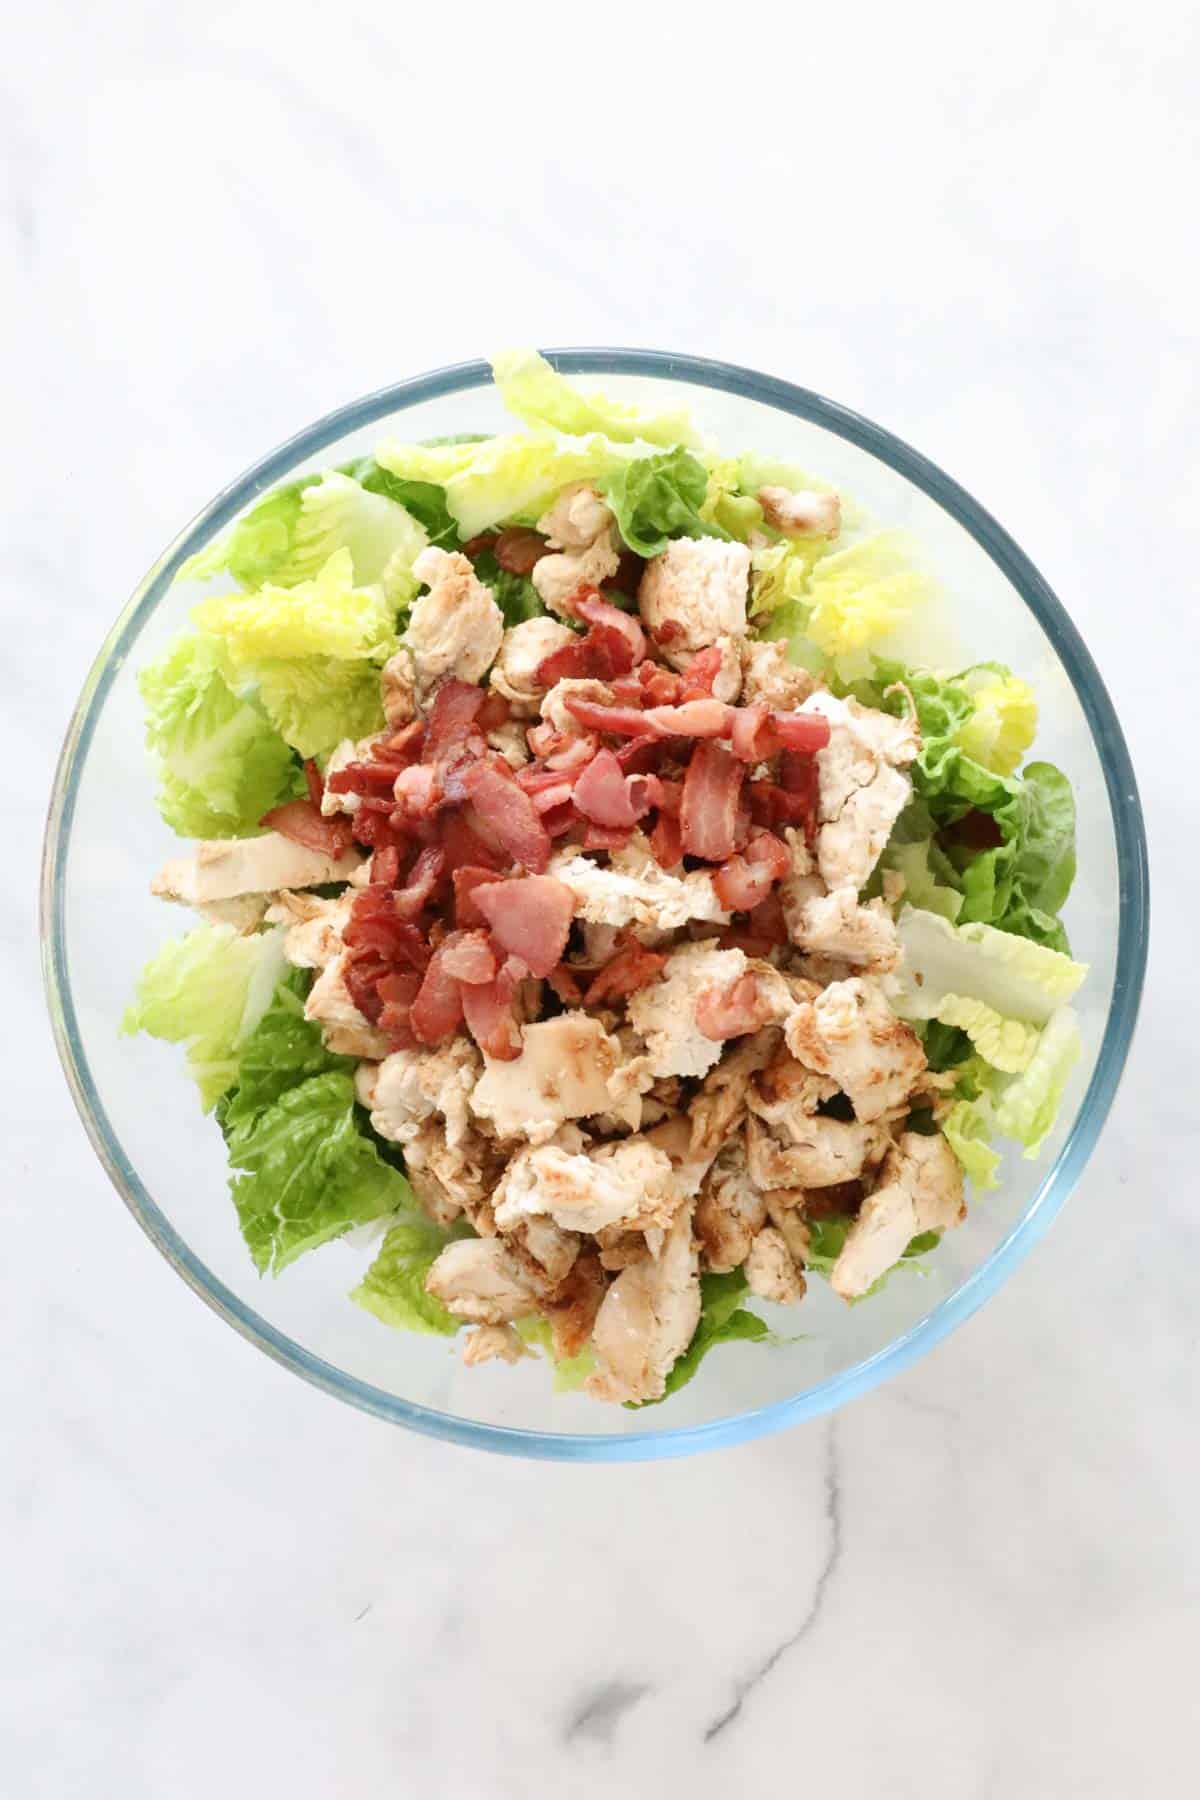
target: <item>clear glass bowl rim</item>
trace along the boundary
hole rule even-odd
[[[1147,956],[1149,913],[1148,870],[1143,816],[1126,742],[1100,674],[1065,608],[1011,537],[966,491],[921,454],[869,420],[809,390],[734,364],[650,350],[592,347],[546,352],[562,373],[628,374],[686,381],[765,403],[824,428],[868,452],[930,496],[968,532],[1006,575],[1048,636],[1076,691],[1100,755],[1114,823],[1120,900],[1114,989],[1097,1065],[1067,1139],[1026,1212],[988,1258],[920,1323],[877,1353],[797,1396],[701,1426],[612,1434],[545,1433],[472,1421],[416,1405],[336,1369],[269,1324],[221,1283],[180,1238],[127,1159],[92,1078],[72,998],[65,935],[65,876],[79,777],[106,694],[141,626],[165,594],[183,561],[262,493],[335,440],[410,405],[491,383],[490,367],[478,360],[448,366],[390,386],[331,412],[264,457],[208,504],[149,570],[108,635],[90,671],[72,716],[56,772],[45,835],[41,883],[41,935],[45,984],[56,1044],[74,1101],[93,1146],[115,1187],[150,1239],[201,1299],[258,1348],[315,1385],[369,1413],[444,1440],[508,1454],[562,1461],[622,1461],[677,1456],[742,1442],[832,1410],[909,1366],[979,1308],[1007,1279],[1043,1235],[1076,1183],[1104,1124],[1122,1073],[1136,1021]]]

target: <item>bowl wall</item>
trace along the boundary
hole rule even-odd
[[[740,370],[635,352],[579,352],[556,359],[563,368],[603,372],[605,389],[652,406],[689,405],[700,427],[730,452],[749,448],[799,464],[851,494],[880,525],[910,528],[943,587],[943,599],[903,645],[937,664],[1002,659],[1035,687],[1042,713],[1036,753],[1060,765],[1074,782],[1079,812],[1079,875],[1065,915],[1076,955],[1092,966],[1078,1003],[1084,1046],[1055,1131],[1037,1162],[1007,1152],[999,1191],[973,1200],[968,1221],[918,1271],[900,1270],[869,1304],[845,1308],[818,1279],[800,1309],[765,1309],[788,1344],[725,1346],[668,1405],[636,1413],[553,1392],[543,1362],[465,1370],[448,1342],[389,1330],[345,1298],[374,1252],[367,1241],[333,1243],[273,1280],[258,1280],[237,1232],[218,1129],[200,1113],[179,1052],[146,1038],[120,1039],[116,1030],[141,965],[160,943],[189,929],[190,915],[149,898],[149,876],[180,844],[157,820],[135,676],[184,624],[203,587],[170,584],[177,566],[277,480],[369,451],[382,439],[505,429],[507,422],[482,364],[450,370],[372,398],[303,434],[218,499],[154,569],[113,632],[85,690],[64,754],[48,833],[46,879],[48,978],[56,1029],[77,1102],[110,1174],[145,1227],[192,1285],[270,1353],[358,1404],[438,1434],[530,1454],[586,1457],[667,1454],[748,1435],[832,1406],[910,1359],[981,1302],[1032,1243],[1077,1177],[1110,1102],[1133,1024],[1145,945],[1145,866],[1140,814],[1123,742],[1098,677],[1064,613],[1010,540],[945,477],[878,430],[806,393]]]

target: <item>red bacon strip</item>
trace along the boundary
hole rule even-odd
[[[462,782],[481,823],[488,827],[513,860],[540,874],[545,869],[550,856],[550,838],[530,800],[506,768],[502,771],[495,761],[480,761],[470,765],[463,773]]]
[[[497,1060],[514,1060],[522,1054],[521,1036],[513,1012],[513,999],[521,982],[529,972],[519,958],[508,956],[493,981],[483,985],[464,987],[461,991],[464,1017],[469,1031],[484,1052]]]
[[[440,847],[430,846],[422,849],[407,876],[403,887],[394,894],[394,905],[397,916],[404,921],[413,921],[428,903],[444,873],[445,853]]]
[[[446,951],[452,947],[457,934],[451,933],[433,952],[410,1010],[409,1021],[412,1032],[420,1043],[432,1046],[446,1041],[456,1030],[463,1017],[462,988],[445,965]]]
[[[453,870],[456,924],[460,929],[484,925],[486,921],[474,900],[475,890],[484,885],[504,880],[501,875],[484,867],[463,866]]]
[[[474,905],[489,925],[497,942],[504,951],[520,959],[536,977],[546,976],[562,959],[574,911],[574,894],[565,884],[547,876],[529,876],[478,887],[471,896]]]
[[[682,847],[685,852],[712,861],[725,861],[735,850],[738,807],[746,767],[719,745],[710,741],[697,743],[690,759],[684,781],[680,817]]]
[[[656,978],[667,960],[667,954],[650,950],[635,939],[626,943],[617,953],[593,978],[584,997],[584,1005],[592,1006],[608,1000],[626,998],[647,985]]]
[[[614,752],[602,748],[575,779],[572,797],[576,808],[585,818],[602,827],[629,830],[650,809],[647,795],[647,776],[625,775]]]
[[[343,814],[325,818],[310,798],[289,801],[263,815],[260,824],[307,848],[323,853],[339,861],[351,848],[353,837],[351,819]]]
[[[496,957],[485,932],[481,931],[453,932],[443,946],[442,967],[459,982],[474,986],[486,984],[494,980],[497,972]]]

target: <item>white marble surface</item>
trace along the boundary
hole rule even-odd
[[[1200,996],[1185,951],[1194,912],[1197,501],[1195,9],[1188,4],[857,7],[844,13],[763,5],[706,34],[676,7],[448,9],[346,3],[188,7],[48,0],[9,22],[2,122],[9,185],[0,241],[8,331],[0,728],[6,845],[20,873],[2,902],[6,1241],[0,1272],[6,1453],[0,1473],[0,1785],[6,1795],[171,1800],[265,1793],[301,1800],[429,1792],[455,1799],[799,1788],[928,1800],[1108,1800],[1187,1788],[1194,1757],[1198,1587],[1195,1076],[1182,1028]],[[509,342],[662,344],[742,361],[810,384],[881,420],[958,475],[1012,529],[1075,613],[1109,681],[1141,773],[1155,864],[1157,949],[1131,1070],[1090,1171],[1053,1233],[1001,1296],[920,1366],[832,1420],[699,1461],[601,1470],[524,1465],[428,1443],[351,1412],[269,1363],[190,1297],[129,1220],[91,1157],[55,1063],[35,972],[33,871],[56,743],[100,636],[148,561],[212,491],[266,447],[338,402],[402,375]]]

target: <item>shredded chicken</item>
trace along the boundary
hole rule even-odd
[[[729,1272],[745,1262],[756,1236],[765,1225],[767,1215],[766,1196],[750,1176],[743,1143],[735,1137],[718,1155],[704,1182],[695,1211],[695,1229],[707,1267],[714,1272]]]
[[[618,1402],[657,1399],[664,1394],[667,1374],[692,1339],[700,1314],[699,1257],[693,1236],[691,1207],[681,1210],[662,1243],[659,1254],[624,1269],[608,1289],[596,1317],[592,1338],[598,1369],[588,1378],[587,1391],[597,1398]]]
[[[779,531],[792,535],[835,537],[839,533],[841,522],[841,504],[837,493],[805,491],[792,491],[782,486],[768,485],[759,489],[758,498],[768,524]]]
[[[746,608],[750,568],[750,551],[744,544],[705,537],[674,539],[661,554],[649,562],[641,579],[638,598],[642,620],[667,661],[675,668],[686,669],[695,654],[723,637],[743,638],[747,630]]]
[[[288,962],[297,967],[324,969],[342,950],[342,937],[350,915],[352,898],[348,893],[331,900],[307,893],[284,890],[266,910],[266,923],[286,925],[284,949]]]
[[[598,588],[616,572],[619,564],[618,540],[612,513],[594,489],[583,483],[560,494],[553,507],[537,524],[555,551],[538,559],[530,577],[542,601],[552,612],[568,613],[568,603],[582,586]]]
[[[814,692],[815,682],[809,671],[790,662],[785,645],[778,640],[759,640],[747,638],[741,641],[742,679],[742,702],[747,705],[761,703],[787,711],[798,709]]]
[[[463,1337],[462,1360],[466,1366],[476,1366],[494,1360],[500,1360],[508,1364],[515,1364],[529,1354],[517,1332],[508,1324],[482,1324],[467,1332]]]
[[[684,945],[669,956],[660,980],[634,994],[629,1004],[630,1021],[645,1040],[654,1076],[703,1076],[721,1057],[721,1042],[707,1035],[697,1024],[697,1004],[705,993],[729,988],[748,969],[745,953],[736,949],[721,950],[702,943]]]
[[[962,1169],[944,1136],[905,1132],[889,1152],[881,1168],[877,1187],[865,1200],[847,1236],[830,1278],[833,1290],[846,1299],[860,1298],[901,1258],[913,1238],[925,1232],[946,1230],[959,1223],[965,1212]]]
[[[901,1106],[925,1070],[925,1055],[915,1032],[891,1010],[879,986],[857,977],[831,983],[811,1002],[800,1005],[786,1023],[785,1034],[789,1050],[806,1068],[831,1077],[852,1102],[856,1117],[863,1122],[877,1120]]]
[[[553,618],[539,616],[521,622],[505,631],[499,654],[489,676],[490,687],[507,700],[516,716],[526,719],[536,717],[548,688],[537,679],[537,670],[549,656],[574,641],[576,634],[566,625]]]
[[[759,1298],[777,1304],[795,1304],[803,1298],[806,1290],[805,1277],[793,1256],[785,1235],[774,1226],[766,1226],[757,1234],[749,1248],[744,1267],[750,1292]]]
[[[537,1309],[537,1294],[518,1255],[499,1238],[458,1239],[446,1245],[430,1268],[425,1284],[426,1290],[456,1316],[476,1323],[501,1324],[526,1316]]]
[[[682,1198],[669,1157],[645,1139],[637,1136],[584,1153],[574,1153],[553,1144],[524,1149],[510,1162],[494,1198],[495,1219],[502,1232],[525,1218],[547,1215],[563,1229],[594,1234],[616,1224],[627,1230],[669,1223]]]
[[[405,635],[405,645],[412,659],[417,704],[425,706],[438,686],[451,677],[475,683],[485,674],[499,651],[504,633],[503,616],[490,590],[479,581],[467,556],[429,546],[416,559],[412,569],[418,579],[429,584],[429,591],[414,601]]]
[[[731,915],[720,906],[710,874],[698,869],[680,877],[662,869],[650,854],[641,834],[635,833],[628,846],[613,852],[607,869],[580,852],[564,851],[553,856],[549,872],[571,889],[577,917],[589,923],[617,928],[629,926],[644,942],[656,942],[694,920],[727,924]]]
[[[357,851],[348,851],[340,858],[305,847],[273,830],[254,838],[201,841],[192,856],[168,860],[151,882],[151,894],[195,907],[245,896],[273,894],[285,889],[299,889],[348,880],[364,859]]]
[[[305,1017],[320,1025],[325,1046],[334,1054],[376,1060],[386,1056],[389,1047],[387,1039],[359,1011],[350,995],[345,979],[347,953],[341,950],[325,967],[312,986],[305,1004]]]
[[[831,723],[830,743],[817,753],[820,822],[816,843],[819,872],[829,890],[849,888],[857,892],[865,885],[887,841],[892,827],[911,795],[911,782],[900,770],[914,759],[920,747],[915,721],[898,718],[822,692],[813,694],[800,710],[820,713]]]
[[[861,904],[854,889],[843,888],[829,895],[813,895],[802,903],[794,924],[788,918],[793,942],[809,953],[877,973],[889,972],[898,965],[901,952],[895,924],[882,899]]]
[[[564,1121],[604,1113],[615,1099],[611,1083],[619,1062],[618,1047],[598,1019],[575,1010],[551,1019],[527,1025],[522,1030],[522,1054],[513,1060],[501,1061],[485,1055],[485,1070],[475,1086],[470,1103],[476,1118],[501,1139],[523,1138],[532,1145],[548,1141]]]

